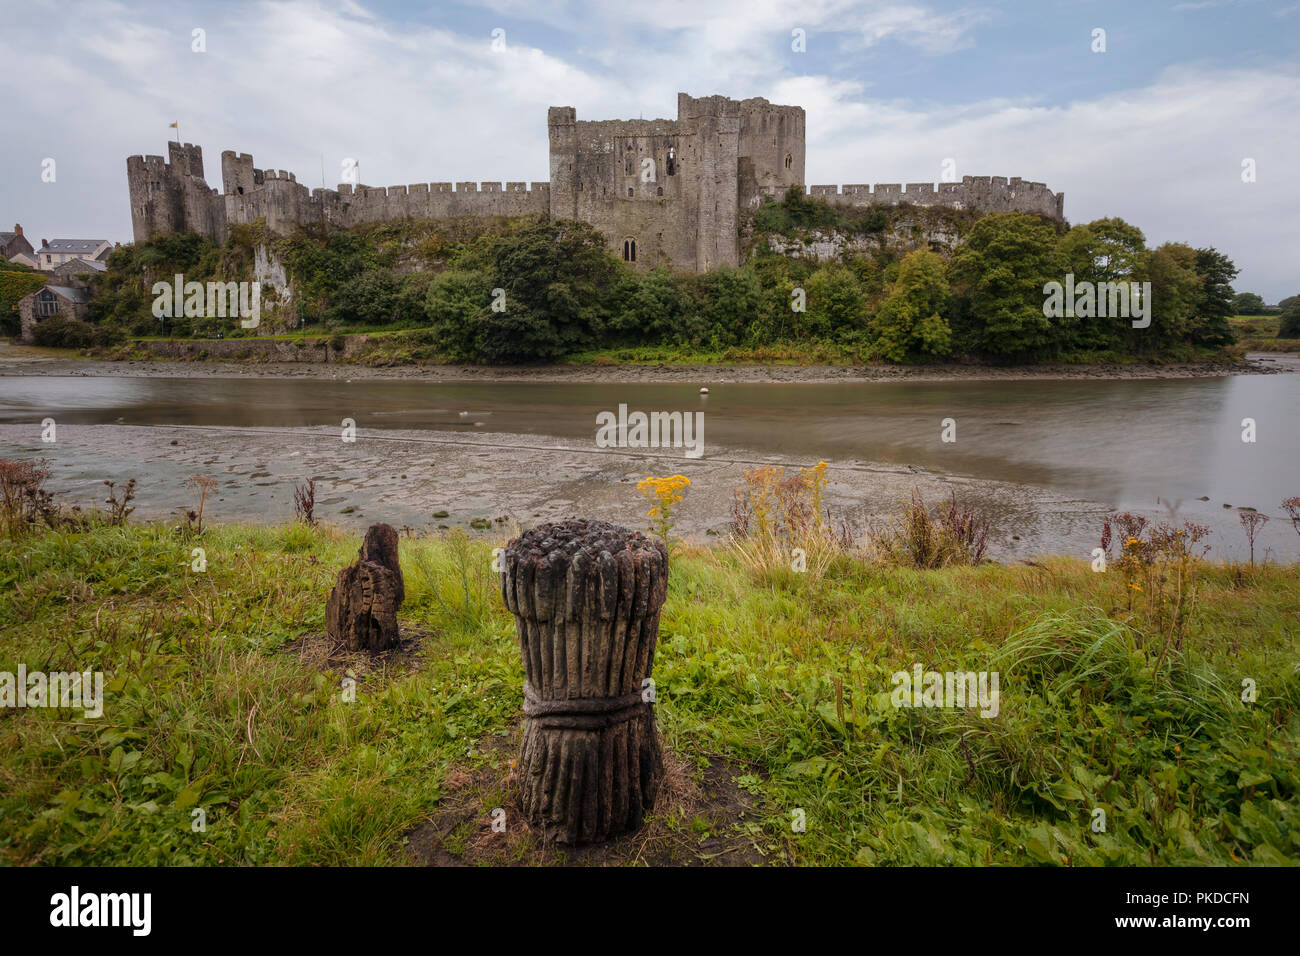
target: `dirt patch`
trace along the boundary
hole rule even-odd
[[[521,724],[505,736],[489,738],[482,748],[488,759],[479,768],[452,770],[443,780],[444,795],[433,817],[406,836],[412,863],[427,866],[751,866],[778,862],[758,849],[760,815],[755,797],[735,785],[733,769],[724,761],[710,758],[702,768],[664,747],[665,777],[654,809],[640,830],[604,843],[575,847],[546,844],[522,816],[512,778],[513,763],[517,754]],[[496,809],[504,810],[505,831],[493,831],[493,816]]]
[[[379,681],[419,669],[422,644],[431,636],[427,631],[400,625],[398,647],[374,654],[363,651],[349,651],[343,644],[322,631],[305,634],[281,648],[281,652],[296,656],[305,666],[322,671],[343,671],[363,681],[368,675]]]

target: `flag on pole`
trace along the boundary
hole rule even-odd
[[[169,128],[177,128],[178,130],[178,122],[172,122],[169,126]]]

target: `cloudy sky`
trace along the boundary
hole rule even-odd
[[[574,105],[580,119],[675,117],[677,92],[762,97],[807,109],[807,174],[811,183],[937,181],[948,157],[961,175],[1020,175],[1066,192],[1065,214],[1073,223],[1117,215],[1143,228],[1151,246],[1171,239],[1219,247],[1242,268],[1236,286],[1271,301],[1300,292],[1300,0],[1050,0],[886,3],[861,0],[494,0],[482,3],[424,3],[387,0],[229,0],[202,2],[0,0],[0,58],[10,82],[0,102],[0,229],[20,221],[35,246],[43,238],[131,238],[124,159],[130,154],[163,154],[175,120],[183,139],[203,147],[209,184],[219,187],[221,150],[252,152],[259,167],[292,170],[306,185],[337,184],[343,158],[357,158],[362,181],[376,186],[424,181],[543,180],[548,176],[546,107]],[[1241,181],[1246,159],[1254,160],[1256,182]],[[41,181],[47,159],[54,159],[55,182]],[[794,30],[804,30],[806,50],[793,50]],[[1104,30],[1105,52],[1093,52],[1097,29]],[[203,30],[204,52],[195,52],[195,30]]]

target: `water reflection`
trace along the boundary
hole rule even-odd
[[[551,436],[579,443],[592,441],[597,412],[618,409],[706,411],[706,456],[724,448],[834,462],[875,461],[974,477],[1030,484],[1119,508],[1155,509],[1158,502],[1175,503],[1183,516],[1203,518],[1226,503],[1274,512],[1282,498],[1299,493],[1300,433],[1291,419],[1300,409],[1300,375],[1246,376],[1211,379],[802,384],[623,384],[449,383],[283,379],[0,377],[0,423],[37,422],[48,416],[69,424],[187,425],[283,427],[338,426],[345,417],[366,428]],[[1241,442],[1243,418],[1254,418],[1258,441]],[[941,441],[941,421],[956,420],[956,443]]]

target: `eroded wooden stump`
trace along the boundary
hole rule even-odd
[[[377,652],[397,646],[399,642],[397,611],[404,599],[404,583],[398,559],[398,535],[389,524],[375,524],[367,530],[357,562],[341,570],[327,602],[326,629],[330,637],[343,643],[349,650]]]
[[[526,674],[524,711],[526,719],[517,769],[523,812],[545,838],[565,843],[596,842],[639,827],[645,812],[652,808],[663,776],[662,754],[645,683],[652,671],[660,613],[667,591],[668,555],[663,543],[607,522],[581,519],[539,526],[510,543],[503,555],[502,594],[515,619]]]

